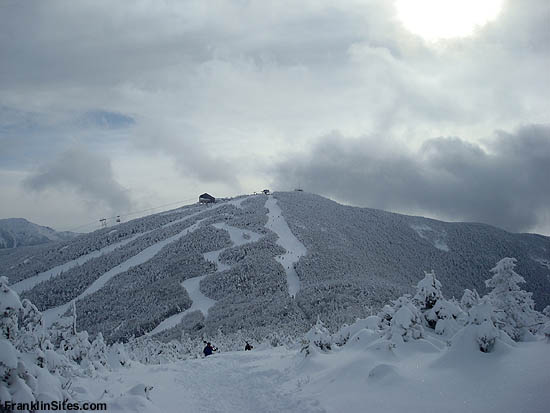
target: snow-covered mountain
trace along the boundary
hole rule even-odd
[[[6,219],[0,219],[0,249],[35,245],[47,243],[54,241],[67,241],[79,235],[71,232],[59,232],[49,227],[38,225],[22,218],[10,218]]]
[[[484,224],[450,223],[370,209],[344,206],[319,196],[302,192],[283,192],[272,195],[243,196],[211,205],[192,205],[142,218],[80,236],[68,242],[5,251],[0,257],[0,273],[8,276],[13,289],[45,311],[46,322],[53,323],[70,310],[70,302],[76,299],[78,327],[94,335],[101,331],[109,342],[147,334],[166,340],[185,334],[192,336],[214,335],[220,329],[225,333],[245,332],[246,336],[258,341],[267,337],[277,340],[281,335],[298,336],[308,330],[319,316],[331,330],[377,311],[390,300],[411,291],[427,270],[433,269],[443,284],[445,295],[460,297],[466,288],[485,292],[484,280],[489,279],[489,271],[501,257],[512,256],[518,260],[517,270],[527,281],[525,286],[541,309],[550,303],[550,238],[532,234],[513,234]]]

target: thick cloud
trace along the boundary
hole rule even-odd
[[[396,16],[392,0],[291,1],[169,0],[160,2],[142,1],[132,4],[102,0],[27,2],[6,0],[0,7],[0,173],[28,175],[31,166],[79,144],[111,159],[118,181],[148,202],[160,204],[193,197],[205,188],[218,194],[229,195],[261,189],[271,177],[265,166],[313,146],[317,138],[337,129],[343,136],[378,136],[369,142],[369,151],[380,157],[395,146],[403,149],[391,159],[402,169],[410,162],[411,174],[432,170],[430,153],[436,158],[446,152],[429,139],[438,136],[460,136],[464,140],[454,149],[492,159],[493,153],[504,154],[488,145],[481,147],[480,139],[498,130],[514,130],[518,125],[548,123],[550,84],[547,74],[550,63],[548,22],[550,5],[546,0],[507,1],[499,17],[470,36],[432,44],[405,29]],[[356,151],[347,138],[340,151]],[[397,200],[386,204],[400,210],[411,205],[396,205]],[[149,171],[161,178],[152,181]],[[464,215],[447,215],[460,220]]]
[[[388,145],[380,148],[379,137],[346,138],[336,133],[321,138],[306,154],[296,155],[290,160],[282,162],[276,169],[278,187],[302,186],[309,191],[320,193],[354,204],[402,212],[419,213],[448,219],[473,221],[489,223],[513,231],[526,231],[546,225],[550,210],[550,125],[532,125],[522,127],[514,133],[497,132],[495,137],[487,142],[486,148],[455,137],[429,139],[416,151],[409,151],[402,147]]]
[[[67,189],[76,191],[82,197],[91,204],[104,204],[114,211],[128,211],[131,204],[128,192],[114,178],[110,162],[106,157],[87,151],[81,148],[72,148],[61,154],[55,161],[47,163],[26,179],[25,183],[28,188],[38,191],[59,190]]]

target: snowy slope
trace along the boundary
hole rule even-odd
[[[7,219],[0,219],[0,249],[7,248],[15,248],[23,246],[29,246],[58,241],[64,241],[72,239],[79,234],[68,232],[58,232],[48,227],[38,225],[21,218],[11,218]]]
[[[416,344],[393,350],[369,349],[367,343],[357,342],[326,354],[318,353],[307,359],[297,350],[278,348],[220,353],[203,359],[190,359],[163,365],[143,365],[136,363],[130,368],[118,370],[99,379],[80,378],[73,385],[82,391],[78,396],[83,400],[97,400],[107,388],[108,394],[101,399],[108,402],[111,411],[136,412],[222,412],[226,413],[267,412],[303,412],[328,413],[353,412],[424,413],[428,412],[473,413],[545,413],[550,402],[550,377],[546,370],[550,361],[549,344],[539,341],[519,344],[496,354],[470,353],[455,359],[453,367],[441,366],[439,361],[449,359],[445,346],[440,350],[432,346],[429,351]],[[150,402],[142,401],[142,406],[128,395],[127,390],[141,384],[154,387],[149,394]]]
[[[369,315],[391,299],[411,290],[426,270],[434,269],[449,295],[459,296],[465,288],[475,288],[484,293],[488,270],[501,258],[509,256],[518,258],[518,272],[526,278],[526,290],[533,292],[535,301],[541,309],[550,303],[550,271],[545,263],[550,262],[550,238],[531,234],[512,234],[487,225],[444,222],[368,209],[343,206],[325,198],[303,192],[245,196],[212,205],[192,205],[138,219],[78,237],[70,242],[14,249],[0,253],[0,272],[7,276],[24,298],[30,298],[39,309],[58,316],[76,299],[79,326],[94,335],[102,331],[109,342],[154,332],[165,341],[180,336],[182,331],[198,337],[214,334],[219,329],[229,333],[243,331],[250,337],[258,340],[275,334],[297,336],[308,330],[319,315],[332,331],[345,322]]]
[[[311,318],[319,314],[331,328],[353,321],[354,317],[364,317],[375,311],[391,299],[410,291],[426,271],[433,269],[444,286],[446,295],[460,297],[465,288],[475,288],[481,292],[485,291],[484,281],[496,261],[507,256],[518,258],[518,272],[527,279],[526,290],[531,291],[540,310],[550,303],[550,273],[543,263],[550,258],[550,238],[532,234],[513,234],[488,225],[469,223],[452,223],[364,208],[347,207],[313,194],[294,192],[276,194],[277,202],[293,234],[304,244],[308,252],[295,266],[301,285],[301,292],[296,296],[301,309]]]
[[[216,303],[216,301],[204,295],[200,290],[200,283],[207,275],[202,275],[187,279],[181,283],[182,287],[186,290],[192,302],[191,307],[162,321],[150,334],[154,335],[176,326],[180,323],[184,316],[195,311],[200,311],[205,318],[208,314],[208,310]],[[232,246],[238,246],[257,241],[261,238],[261,235],[255,233],[230,226],[224,223],[214,223],[213,227],[227,231],[231,240]],[[218,250],[205,253],[202,255],[206,260],[216,265],[216,272],[222,272],[232,267],[220,261],[219,257],[228,247]]]
[[[271,196],[267,199],[265,206],[269,210],[268,217],[268,221],[266,227],[276,233],[278,237],[277,244],[284,248],[286,252],[275,259],[284,267],[286,273],[289,293],[291,297],[295,297],[300,289],[300,281],[295,269],[295,265],[302,256],[306,255],[307,251],[303,244],[295,237],[284,218],[275,198]]]

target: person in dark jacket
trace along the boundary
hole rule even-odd
[[[247,342],[249,341],[245,341],[246,345],[245,346],[245,351],[249,351],[253,349],[253,346],[249,343]]]
[[[203,352],[205,356],[206,357],[213,354],[213,352],[218,350],[218,349],[212,346],[210,342],[207,342],[207,343],[203,351]]]

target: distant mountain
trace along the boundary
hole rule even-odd
[[[13,250],[8,254],[0,254],[0,274],[8,276],[13,288],[38,306],[49,324],[58,320],[71,308],[71,301],[76,300],[78,327],[93,335],[101,331],[108,341],[125,340],[132,336],[150,334],[166,340],[185,334],[206,337],[214,335],[220,330],[225,333],[240,332],[251,339],[302,334],[314,324],[318,316],[331,330],[377,311],[388,301],[412,290],[425,272],[433,269],[443,285],[445,296],[459,298],[466,287],[485,293],[484,280],[491,277],[489,270],[503,257],[515,257],[518,261],[517,270],[527,281],[523,288],[531,292],[540,310],[550,303],[550,238],[533,234],[513,234],[488,225],[471,223],[451,223],[371,209],[344,206],[322,197],[304,192],[281,192],[271,195],[245,196],[213,204],[196,204],[141,218],[80,236],[72,241]]]
[[[22,218],[9,218],[7,219],[0,219],[0,249],[9,248],[15,248],[23,246],[29,246],[47,243],[54,241],[67,241],[80,234],[69,232],[58,232],[49,227],[37,225]]]

